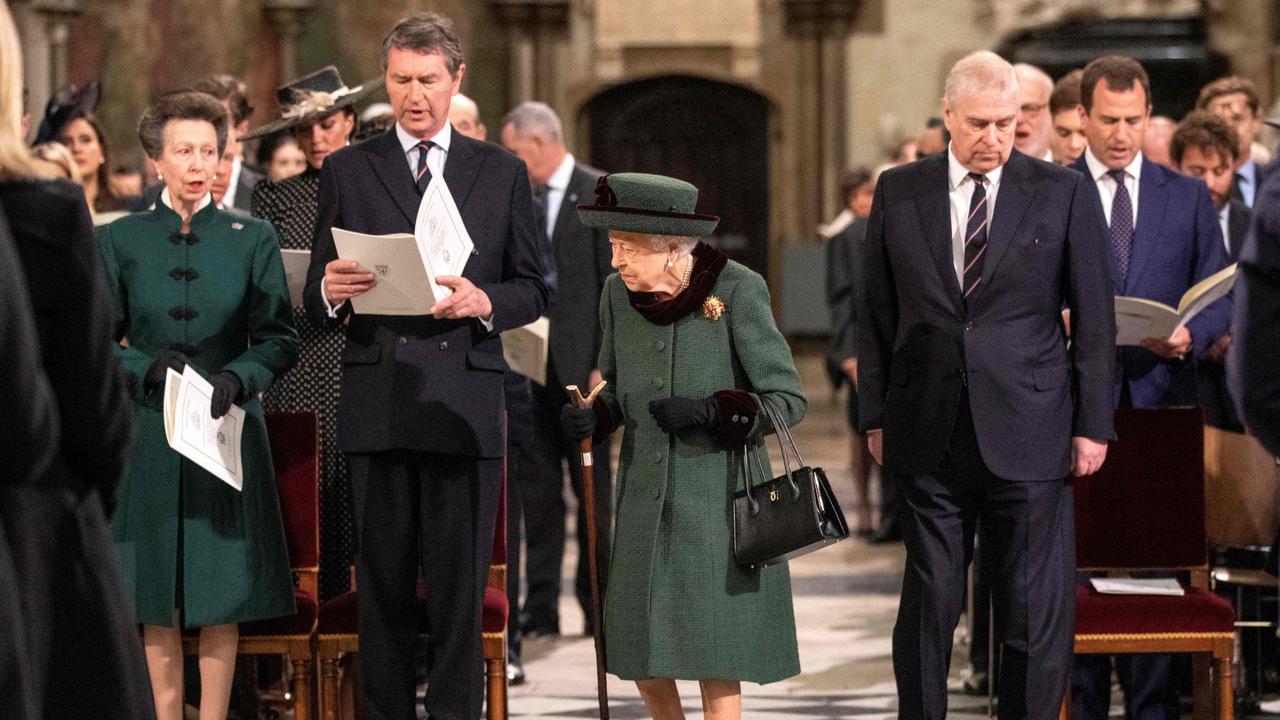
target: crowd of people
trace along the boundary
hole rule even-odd
[[[58,93],[28,148],[20,47],[9,11],[0,4],[0,256],[13,271],[0,317],[13,407],[6,415],[0,506],[0,573],[20,581],[0,585],[0,699],[19,717],[183,718],[185,698],[184,632],[198,635],[199,717],[227,718],[241,624],[292,615],[296,604],[265,418],[269,412],[313,412],[319,426],[321,602],[350,590],[350,567],[357,577],[362,701],[371,718],[414,718],[419,672],[426,672],[428,717],[475,720],[482,710],[481,610],[498,507],[507,506],[509,682],[523,683],[522,637],[559,636],[566,483],[578,497],[578,547],[595,535],[604,617],[597,628],[585,549],[574,581],[587,635],[606,634],[608,671],[635,684],[654,719],[684,718],[675,679],[698,680],[707,718],[741,717],[741,681],[769,683],[801,672],[787,565],[741,566],[734,561],[732,501],[748,462],[772,476],[762,438],[802,420],[808,403],[763,278],[707,242],[719,220],[698,211],[698,188],[675,177],[596,170],[573,157],[557,114],[543,102],[524,102],[503,115],[493,144],[475,103],[459,93],[467,68],[451,21],[432,12],[401,19],[382,43],[382,78],[353,87],[331,65],[291,80],[276,92],[276,119],[257,127],[245,83],[221,74],[155,97],[137,124],[145,166],[113,165],[96,108],[97,84]],[[901,718],[944,718],[952,636],[964,608],[967,557],[979,564],[973,602],[997,608],[998,670],[975,645],[971,689],[999,685],[1001,718],[1052,717],[1069,685],[1076,718],[1107,717],[1112,659],[1070,655],[1075,577],[1069,478],[1092,474],[1105,462],[1115,407],[1201,406],[1210,425],[1253,434],[1279,453],[1275,324],[1280,268],[1280,173],[1256,139],[1262,120],[1259,92],[1238,76],[1210,82],[1182,121],[1154,118],[1147,72],[1132,57],[1104,56],[1060,78],[981,50],[958,61],[946,77],[941,113],[881,167],[851,170],[843,185],[848,208],[826,227],[833,340],[828,362],[834,383],[848,386],[856,531],[875,542],[905,541],[908,555],[893,652]],[[332,232],[413,233],[423,194],[435,178],[444,181],[475,246],[462,274],[435,278],[450,294],[423,317],[361,314],[353,301],[378,286],[378,274],[338,254]],[[169,448],[162,406],[166,376],[192,369],[209,381],[211,418],[243,410],[243,488],[232,488]],[[1240,285],[1172,334],[1116,348],[1114,298],[1125,294],[1175,305],[1185,290],[1238,260]],[[1130,717],[1177,717],[1167,655],[1117,658]],[[500,332],[550,318],[545,383],[513,373],[503,358]],[[280,249],[310,252],[303,296],[291,297]],[[589,408],[575,405],[563,388],[603,386]],[[425,659],[414,651],[424,611],[431,630]],[[880,517],[872,505],[872,468],[880,467]],[[620,430],[622,451],[613,472],[608,438]],[[594,497],[587,498],[582,463],[594,468]],[[384,89],[390,102],[356,108]]]

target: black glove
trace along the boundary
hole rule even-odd
[[[567,403],[562,408],[560,416],[561,425],[566,435],[573,440],[581,440],[590,437],[594,434],[596,425],[595,411],[591,408],[580,408],[571,403]]]
[[[670,434],[677,434],[690,429],[711,429],[719,425],[718,407],[714,397],[698,399],[674,397],[665,399],[654,400],[649,403],[649,410],[662,430]]]
[[[180,375],[186,366],[191,364],[190,359],[181,353],[170,349],[165,349],[157,353],[153,362],[146,372],[144,379],[144,392],[149,395],[165,385],[167,369],[172,369]]]
[[[223,370],[209,377],[209,382],[213,387],[213,394],[211,400],[211,418],[218,419],[225,415],[241,393],[243,386],[238,376],[234,372]]]

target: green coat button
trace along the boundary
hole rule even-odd
[[[664,379],[660,378],[654,378],[653,382],[655,387],[659,388],[663,387],[664,383]]]
[[[662,352],[665,348],[665,342],[661,340],[658,340],[655,345],[657,351]]]

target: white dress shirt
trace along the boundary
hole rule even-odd
[[[174,209],[172,198],[167,185],[162,191],[159,197],[160,202],[170,209]],[[212,203],[212,196],[210,192],[204,196],[196,205],[192,213],[194,215]]]
[[[1258,173],[1258,167],[1256,162],[1250,157],[1241,167],[1237,169],[1235,174],[1240,176],[1239,180],[1239,184],[1244,204],[1248,207],[1253,207],[1258,187],[1257,181]]]
[[[547,238],[552,239],[558,214],[567,190],[575,164],[574,156],[570,153],[566,153],[565,157],[546,183],[546,206]]]
[[[966,232],[970,206],[976,182],[968,177],[969,170],[959,163],[948,147],[948,173],[953,263],[959,287],[963,287]],[[1003,169],[1003,165],[985,174],[986,180],[986,204],[985,209],[988,221],[988,237],[990,232],[989,223],[993,215],[996,198]]]
[[[220,209],[227,209],[235,207],[235,203],[238,185],[243,165],[242,158],[238,156],[233,159],[232,167],[229,176],[227,189],[219,206]]]
[[[1093,178],[1098,189],[1108,227],[1110,227],[1112,207],[1117,189],[1116,181],[1109,173],[1109,168],[1097,159],[1091,147],[1085,150],[1084,155],[1090,176]],[[1139,208],[1139,189],[1143,155],[1139,151],[1127,167],[1123,169],[1125,173],[1125,186],[1130,197],[1133,222],[1136,228]]]
[[[1229,230],[1231,204],[1229,201],[1218,213],[1224,246],[1229,258],[1231,251],[1231,244]]]

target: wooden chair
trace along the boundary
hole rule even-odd
[[[507,551],[506,542],[506,485],[504,481],[497,512],[489,576],[483,600],[482,627],[486,691],[486,719],[491,720],[504,720],[508,717],[506,668],[507,662],[507,629],[509,609],[506,592]],[[327,601],[321,606],[314,647],[315,656],[320,666],[320,716],[322,720],[352,720],[352,715],[359,718],[360,712],[344,712],[340,663],[345,655],[360,651],[357,629],[358,593],[353,581],[352,590]],[[419,581],[419,600],[425,602],[426,588]],[[424,608],[422,632],[427,632]],[[353,701],[358,706],[359,698]]]
[[[318,617],[319,524],[318,497],[319,469],[319,441],[316,414],[311,412],[269,413],[265,415],[291,567],[299,582],[295,590],[296,613],[291,616],[241,624],[238,648],[239,655],[281,655],[292,665],[292,704],[295,720],[311,720],[313,709],[313,668],[311,644]],[[184,637],[184,653],[195,654],[198,650],[198,637]]]
[[[1194,653],[1194,717],[1198,720],[1230,720],[1234,713],[1231,660],[1234,640],[1234,613],[1229,603],[1209,590],[1208,552],[1206,539],[1203,419],[1198,408],[1119,409],[1115,418],[1118,441],[1112,444],[1101,472],[1074,482],[1077,568],[1102,573],[1158,570],[1190,573],[1190,585],[1183,596],[1103,595],[1085,584],[1076,588],[1075,652],[1081,654]],[[1069,698],[1064,698],[1059,715],[1065,719],[1069,713]]]

